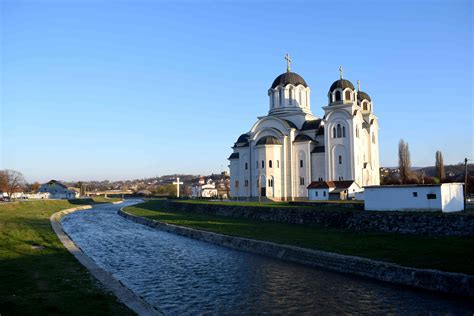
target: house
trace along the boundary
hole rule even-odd
[[[205,178],[201,176],[198,183],[197,184],[193,184],[191,188],[192,192],[192,197],[195,198],[208,198],[217,197],[218,195],[218,191],[216,188],[214,181],[211,180],[213,179],[208,179],[206,183]]]
[[[430,211],[435,210],[440,210],[443,212],[449,212],[462,211],[464,207],[463,183],[444,183],[441,184],[405,185],[393,185],[371,186],[364,187],[364,192],[365,210],[382,211],[401,211],[426,210]]]
[[[77,197],[78,195],[75,191],[71,190],[69,190],[66,186],[55,180],[52,180],[47,183],[43,184],[42,184],[38,190],[39,195],[40,194],[49,193],[49,198],[52,199],[73,199]]]
[[[351,180],[345,181],[314,181],[307,187],[308,191],[308,200],[345,200],[355,197],[355,193],[360,191],[361,189],[356,182]]]

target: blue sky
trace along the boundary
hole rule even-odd
[[[338,77],[338,67],[342,63],[345,77],[355,83],[360,78],[362,89],[371,95],[380,125],[380,158],[382,166],[397,166],[397,143],[402,138],[409,142],[413,166],[434,165],[435,150],[442,150],[446,163],[459,163],[465,156],[473,158],[473,10],[471,1],[349,1],[345,2],[287,1],[174,1],[1,1],[0,112],[0,167],[21,170],[28,181],[44,181],[51,178],[67,180],[126,179],[175,173],[207,174],[225,169],[232,145],[241,133],[248,131],[258,117],[268,112],[267,90],[276,76],[285,71],[284,53],[292,55],[292,70],[303,76],[312,89],[312,111],[320,117],[328,88]]]

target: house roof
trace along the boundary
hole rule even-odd
[[[310,189],[322,189],[333,188],[341,190],[344,190],[350,187],[354,182],[353,180],[348,180],[344,181],[314,181],[309,184],[307,188]]]
[[[66,189],[67,189],[67,186],[66,186],[58,181],[56,180],[50,180],[50,181],[46,183],[49,185],[56,185],[61,186]]]

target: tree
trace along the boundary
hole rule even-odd
[[[410,178],[411,168],[411,164],[409,148],[408,143],[406,143],[402,138],[399,143],[398,153],[399,157],[399,167],[400,177],[402,184],[406,184],[409,180]]]
[[[31,185],[31,189],[33,192],[37,192],[41,185],[37,182],[35,182]]]
[[[436,150],[436,161],[435,166],[436,168],[437,176],[440,182],[442,182],[444,181],[446,177],[445,175],[445,171],[442,153],[438,150],[437,152]]]
[[[23,177],[22,173],[19,172],[14,170],[7,169],[5,170],[0,171],[0,190],[7,193],[11,200],[13,193],[21,191],[22,187],[25,183],[24,177]]]

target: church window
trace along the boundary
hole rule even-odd
[[[260,162],[256,161],[256,167],[258,170],[259,163]]]
[[[249,186],[249,181],[247,180],[246,179],[244,184],[246,188],[247,187]]]
[[[279,160],[277,160],[277,168],[281,167],[280,166],[279,164]]]
[[[342,164],[342,156],[340,155],[339,154],[338,159],[339,164]]]
[[[303,91],[301,90],[299,90],[299,100],[300,106],[303,106]]]
[[[300,160],[300,168],[303,168],[303,160]]]
[[[272,168],[272,160],[269,160],[269,168]]]
[[[337,134],[336,134],[337,136],[335,137],[340,138],[342,137],[342,129],[341,124],[337,124]]]
[[[346,136],[345,130],[345,126],[342,126],[342,137],[345,138]]]
[[[351,100],[351,94],[349,90],[348,89],[345,93],[345,100]]]
[[[363,110],[366,111],[367,111],[368,107],[367,106],[367,102],[363,102]]]
[[[279,102],[281,108],[283,105],[284,97],[284,93],[283,89],[280,89],[279,92]]]
[[[337,128],[333,127],[333,138],[336,138],[336,129]]]
[[[341,101],[341,93],[340,91],[336,91],[335,94],[335,99],[336,103],[337,101]]]
[[[372,143],[376,144],[375,143],[375,135],[376,134],[372,133]]]
[[[304,177],[300,177],[300,185],[304,185],[305,180]]]
[[[293,101],[293,95],[294,97],[293,88],[290,88],[289,91],[289,104],[292,105]]]
[[[359,129],[357,125],[356,128],[356,137],[359,138]]]
[[[248,163],[245,163],[245,170],[248,170]]]
[[[273,187],[273,179],[269,179],[268,181],[268,185],[269,187]]]
[[[239,186],[239,182],[237,179],[235,182],[235,187],[238,188]]]
[[[319,176],[318,181],[323,181],[323,179],[324,178],[320,177]]]
[[[265,168],[265,162],[263,159],[261,162],[261,167],[262,169]]]

